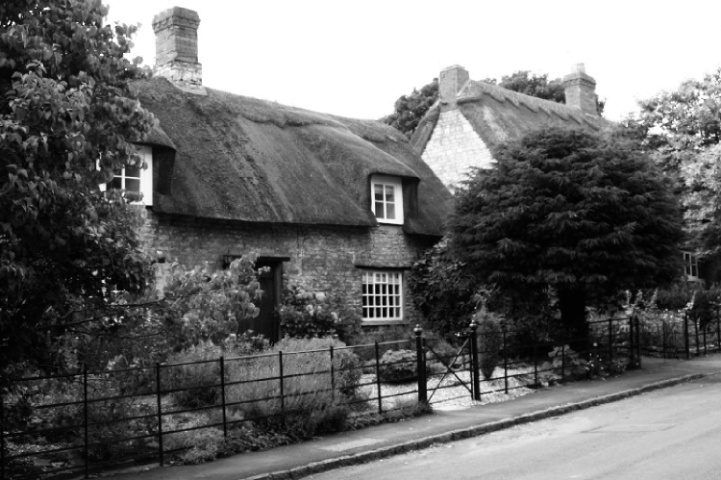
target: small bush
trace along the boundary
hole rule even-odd
[[[479,353],[480,370],[486,380],[492,379],[494,371],[501,359],[501,351],[503,344],[500,316],[487,311],[485,305],[473,316],[478,325]]]
[[[415,381],[418,377],[417,364],[417,353],[412,350],[407,350],[389,350],[384,353],[379,362],[379,376],[382,382],[389,383],[399,383]]]
[[[316,338],[308,339],[286,338],[279,342],[265,355],[236,359],[228,363],[230,380],[245,382],[228,386],[227,401],[243,412],[246,419],[255,421],[275,431],[282,431],[296,438],[308,438],[320,431],[335,431],[343,422],[348,413],[347,408],[339,404],[355,393],[361,373],[359,359],[349,350],[344,348],[344,343],[332,338]],[[283,397],[281,403],[280,392],[280,355],[283,351]],[[334,347],[333,374],[331,379],[330,346]]]
[[[250,332],[237,336],[232,336],[224,341],[221,346],[208,342],[201,342],[169,357],[168,366],[161,368],[162,388],[166,390],[183,389],[172,393],[172,397],[177,404],[189,408],[196,408],[221,404],[220,356],[224,356],[227,360],[237,356],[247,356],[262,352],[269,347],[269,341],[260,335],[255,336]],[[229,377],[229,368],[226,368],[226,382]],[[189,365],[176,365],[189,363]]]

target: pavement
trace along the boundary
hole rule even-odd
[[[114,477],[118,479],[157,480],[272,480],[276,479],[293,480],[340,467],[370,462],[439,444],[481,435],[491,432],[607,403],[712,375],[721,374],[721,353],[687,360],[643,358],[643,369],[629,371],[618,377],[575,382],[542,389],[535,392],[506,402],[475,406],[464,410],[441,411],[397,423],[385,424],[354,431],[325,436],[305,442],[258,452],[245,453],[196,466],[180,466],[158,467],[125,473]]]

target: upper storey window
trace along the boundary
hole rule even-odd
[[[402,183],[400,179],[396,178],[376,175],[371,178],[371,208],[377,219],[381,223],[395,224],[402,225],[404,221]]]
[[[143,168],[142,164],[128,165],[121,169],[116,170],[114,178],[108,184],[109,188],[125,190],[128,195],[138,199],[130,203],[152,206],[153,202],[153,194],[152,183],[153,173],[152,150],[149,146],[136,146],[137,153],[147,168]]]

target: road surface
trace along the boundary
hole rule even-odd
[[[570,414],[462,441],[435,446],[428,449],[363,465],[339,469],[307,477],[316,480],[408,480],[432,479],[445,480],[482,479],[504,480],[612,479],[617,480],[700,479],[721,480],[721,374],[715,376]]]

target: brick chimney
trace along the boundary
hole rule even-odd
[[[565,76],[563,82],[565,93],[566,105],[574,108],[579,109],[585,113],[597,116],[595,88],[597,82],[585,72],[585,66],[582,62],[574,66],[573,72]]]
[[[453,65],[441,71],[439,79],[439,94],[441,102],[452,108],[456,108],[456,96],[469,79],[469,73],[465,68],[459,65]]]
[[[202,88],[202,67],[198,60],[198,48],[197,31],[200,21],[199,14],[195,11],[179,7],[173,7],[154,16],[152,24],[156,40],[156,57],[155,74],[167,78],[181,87]]]

